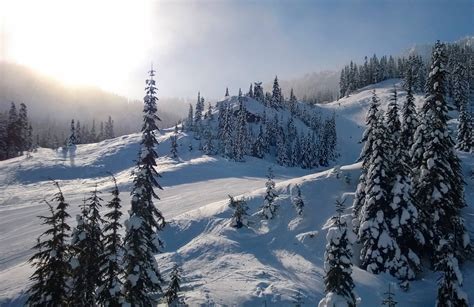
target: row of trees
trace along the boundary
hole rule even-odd
[[[305,168],[313,168],[320,165],[327,166],[329,162],[337,158],[337,139],[335,114],[324,120],[315,112],[308,112],[309,106],[300,106],[292,91],[288,102],[283,100],[277,78],[275,78],[274,89],[270,100],[264,98],[260,83],[255,83],[254,88],[250,90],[245,98],[240,89],[237,101],[230,98],[218,104],[217,122],[211,105],[204,114],[204,99],[199,94],[195,110],[190,106],[188,118],[184,124],[185,130],[195,132],[195,137],[200,140],[200,149],[207,154],[219,154],[236,161],[245,161],[245,154],[261,158],[272,155],[280,166],[299,166]],[[248,98],[252,98],[264,104],[264,114],[254,114],[248,111],[246,102],[253,101]],[[310,128],[305,131],[298,130],[296,122],[298,118]],[[281,116],[277,109],[287,109],[292,115],[285,119]]]
[[[77,121],[71,120],[71,125],[70,134],[68,138],[64,141],[64,145],[73,144],[75,145],[80,144],[85,144],[98,142],[106,139],[110,139],[115,137],[114,130],[114,122],[110,115],[105,123],[103,122],[100,123],[100,128],[98,132],[96,130],[95,120],[93,120],[91,129],[89,129],[88,125],[81,126],[80,120]]]
[[[23,103],[20,104],[19,110],[17,110],[16,104],[12,101],[8,114],[0,113],[0,160],[3,160],[19,156],[26,152],[33,150],[34,146],[33,139],[33,129],[28,118],[27,110],[27,106]]]
[[[446,63],[445,46],[437,41],[433,51],[431,68],[427,80],[425,101],[419,113],[416,113],[412,91],[413,78],[407,78],[407,95],[402,111],[402,118],[400,122],[396,91],[394,89],[391,101],[385,114],[380,111],[378,98],[374,92],[367,118],[367,127],[362,139],[365,143],[361,156],[363,170],[355,196],[354,205],[355,230],[362,245],[360,257],[362,267],[373,273],[387,272],[398,278],[402,287],[407,289],[409,280],[414,280],[422,268],[422,258],[431,259],[431,267],[443,273],[438,293],[438,306],[467,306],[467,299],[461,289],[462,281],[458,264],[466,258],[470,242],[459,211],[465,206],[460,162],[454,150],[454,144],[447,129],[448,111],[445,88],[446,80]]]
[[[153,306],[164,291],[167,302],[171,303],[176,300],[179,289],[180,274],[178,268],[173,269],[170,283],[167,291],[162,290],[164,281],[154,255],[161,251],[163,243],[158,234],[166,225],[164,217],[154,204],[154,199],[158,199],[155,189],[161,189],[157,179],[159,175],[155,169],[157,156],[156,149],[158,143],[155,136],[159,119],[156,114],[157,97],[153,69],[147,81],[141,143],[136,168],[133,174],[131,205],[128,218],[125,223],[125,237],[120,236],[121,225],[120,220],[122,215],[118,188],[115,182],[111,200],[106,204],[110,211],[102,217],[99,212],[103,201],[96,188],[85,201],[77,218],[77,225],[72,232],[68,223],[69,215],[67,211],[69,206],[58,184],[54,183],[58,190],[51,201],[57,205],[48,204],[51,215],[40,217],[48,228],[39,238],[31,261],[36,269],[31,278],[33,283],[29,291],[28,306],[63,306],[67,305],[80,306],[120,306],[124,304],[134,306]],[[72,131],[76,128],[72,122]]]

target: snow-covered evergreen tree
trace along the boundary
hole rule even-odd
[[[401,143],[402,149],[408,154],[413,146],[415,133],[418,126],[418,121],[417,114],[414,101],[415,101],[413,94],[414,81],[413,68],[410,66],[405,73],[405,79],[406,97],[402,109],[401,137]]]
[[[249,92],[247,94],[248,97],[253,98],[254,96],[253,90],[252,83],[250,85]]]
[[[259,158],[263,158],[265,154],[265,144],[264,134],[263,130],[262,125],[259,125],[259,134],[258,134],[254,143],[252,147],[252,155]]]
[[[462,289],[463,277],[459,267],[458,259],[450,252],[448,247],[447,254],[438,266],[438,269],[444,272],[439,282],[436,305],[436,307],[468,307],[468,298],[466,293]]]
[[[225,96],[225,97],[229,97],[229,92],[228,87],[226,87]]]
[[[297,214],[301,216],[303,213],[304,206],[304,202],[303,198],[301,194],[301,190],[299,186],[297,185],[296,184],[293,191],[292,202],[292,203],[297,213]]]
[[[262,103],[264,103],[265,97],[262,85],[262,82],[254,82],[254,88],[253,92],[254,94],[254,99]]]
[[[189,104],[189,107],[188,116],[186,120],[186,130],[191,131],[193,130],[194,124],[194,119],[193,108],[192,104]]]
[[[366,183],[366,177],[370,164],[370,156],[374,139],[374,130],[380,120],[379,107],[379,100],[374,89],[372,96],[371,104],[367,113],[366,120],[366,129],[361,140],[364,144],[363,148],[359,157],[359,161],[362,161],[362,173],[359,178],[359,182],[355,194],[353,205],[353,213],[355,225],[355,230],[357,233],[361,218],[360,213],[361,210],[364,205],[366,197],[365,191]]]
[[[391,289],[391,284],[389,283],[388,291],[384,293],[385,296],[383,300],[382,301],[382,306],[394,307],[398,304],[397,303],[394,298],[394,294]]]
[[[461,151],[467,152],[471,151],[473,146],[472,123],[472,117],[470,113],[467,109],[466,102],[460,105],[459,122],[457,136],[457,141],[456,148]]]
[[[204,110],[204,99],[205,98],[201,97],[200,92],[198,92],[198,96],[195,109],[194,119],[194,123],[196,127],[199,126],[200,122],[201,122]]]
[[[100,305],[107,306],[120,306],[123,302],[123,296],[121,292],[123,284],[122,279],[124,274],[121,259],[123,255],[123,245],[121,231],[122,226],[120,220],[122,215],[120,194],[115,177],[112,176],[114,187],[111,192],[112,198],[105,206],[110,210],[104,215],[103,240],[103,252],[100,257],[100,281],[98,291],[98,297],[97,301]]]
[[[143,119],[141,147],[139,152],[138,159],[133,181],[130,215],[125,224],[126,228],[126,233],[124,241],[125,250],[124,261],[125,273],[124,294],[126,303],[137,306],[148,306],[154,304],[155,300],[154,295],[162,290],[161,286],[162,278],[154,255],[159,252],[162,246],[162,242],[158,235],[165,225],[164,217],[156,207],[153,200],[158,198],[154,190],[161,187],[156,179],[159,175],[155,168],[157,155],[155,149],[158,144],[155,133],[158,129],[157,124],[158,118],[156,114],[157,106],[156,88],[154,78],[155,72],[152,68],[149,73],[149,78],[146,82],[146,95],[144,99]]]
[[[236,133],[236,138],[234,144],[234,159],[237,161],[244,161],[244,155],[247,154],[248,141],[247,138],[248,134],[247,125],[247,112],[242,100],[244,98],[240,95],[241,91],[239,88],[239,107],[237,120]]]
[[[347,215],[343,215],[344,211],[344,206],[342,202],[336,201],[336,214],[327,222],[325,226],[328,230],[327,237],[327,241],[324,266],[326,274],[324,278],[326,295],[319,303],[318,307],[328,307],[339,306],[356,307],[356,296],[354,292],[354,283],[352,277],[352,254],[353,256],[352,245],[355,243],[356,237],[350,225],[350,219]]]
[[[290,111],[292,114],[296,114],[297,103],[297,99],[294,93],[293,88],[291,88],[290,92],[289,107]]]
[[[359,214],[360,226],[358,230],[358,236],[362,246],[360,254],[361,264],[369,272],[376,274],[389,271],[396,265],[393,258],[394,254],[400,251],[391,229],[391,222],[395,214],[393,208],[387,205],[390,201],[390,191],[392,190],[391,173],[391,155],[390,144],[386,128],[380,120],[373,128],[373,139],[370,157],[367,164],[369,165],[365,179],[365,200]]]
[[[273,89],[269,106],[273,108],[277,108],[281,106],[282,95],[281,90],[279,85],[277,76],[276,75],[274,81],[273,85]]]
[[[69,237],[70,226],[67,224],[67,220],[70,216],[67,212],[68,205],[58,183],[54,182],[58,191],[53,197],[51,202],[57,203],[55,207],[48,202],[46,202],[49,208],[50,216],[39,216],[43,220],[43,224],[48,227],[46,231],[39,236],[37,243],[34,248],[38,251],[31,257],[29,261],[36,269],[30,278],[32,284],[28,291],[29,296],[25,305],[32,306],[67,306],[69,289],[68,281],[71,269],[69,262],[69,247],[67,242]]]
[[[447,128],[448,110],[445,98],[445,82],[446,78],[445,61],[445,46],[438,41],[433,50],[431,70],[427,82],[425,101],[420,112],[423,124],[419,126],[415,135],[415,142],[412,151],[419,156],[412,157],[416,163],[413,167],[417,170],[414,187],[414,197],[420,204],[427,231],[426,236],[431,259],[435,265],[452,253],[459,261],[465,257],[469,241],[469,237],[460,218],[460,211],[465,205],[464,199],[463,182],[461,171],[460,162],[453,149],[454,145]]]
[[[278,196],[275,190],[275,183],[273,180],[274,176],[273,175],[273,171],[270,167],[268,170],[266,186],[266,194],[264,199],[264,203],[262,207],[262,217],[265,219],[272,219],[275,217],[277,208],[277,204],[275,204],[275,198],[278,197]]]
[[[68,138],[67,145],[69,147],[74,147],[77,143],[76,133],[74,123],[74,119],[72,119],[71,122],[70,134]]]
[[[171,157],[174,159],[178,158],[178,150],[177,135],[175,132],[170,138],[171,143],[170,148]]]
[[[221,134],[221,142],[223,145],[223,152],[224,156],[230,159],[234,159],[234,142],[232,133],[234,128],[234,124],[232,110],[230,104],[227,103],[225,107],[225,113],[223,121],[223,126]]]
[[[389,146],[391,153],[390,155],[393,161],[399,159],[400,152],[401,148],[400,146],[401,130],[401,124],[398,109],[397,92],[395,86],[391,92],[390,102],[387,107],[387,110],[385,114],[386,130],[388,138]]]
[[[170,282],[168,287],[166,290],[164,295],[168,306],[178,306],[179,292],[181,291],[182,273],[181,268],[177,265],[175,264],[172,269],[171,273],[170,274]]]
[[[245,199],[241,199],[237,200],[233,197],[229,195],[229,207],[230,207],[234,210],[233,215],[231,221],[231,226],[237,228],[242,228],[243,226],[247,227],[249,222],[248,219],[248,212],[247,214],[248,207],[246,202]]]
[[[108,119],[105,125],[104,137],[107,139],[110,139],[115,137],[114,128],[114,122],[111,117],[112,116],[108,116]]]

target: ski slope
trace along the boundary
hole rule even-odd
[[[232,162],[218,156],[207,156],[196,150],[188,151],[189,144],[198,149],[198,141],[185,133],[179,133],[178,161],[169,158],[171,129],[160,131],[158,169],[163,178],[158,179],[164,190],[156,191],[161,198],[156,203],[169,223],[161,235],[166,244],[163,254],[156,255],[165,277],[175,262],[181,264],[184,273],[183,294],[186,302],[191,306],[216,304],[230,306],[291,306],[292,297],[300,290],[306,306],[314,306],[324,296],[323,265],[326,231],[321,228],[334,212],[335,199],[344,199],[347,206],[351,205],[361,166],[356,162],[361,147],[359,141],[364,128],[365,114],[370,103],[371,91],[375,87],[383,107],[387,105],[393,85],[400,86],[395,79],[362,89],[347,98],[319,107],[322,115],[336,113],[339,152],[341,156],[335,168],[307,170],[277,166],[271,159],[265,160],[247,157],[245,162]],[[28,278],[32,271],[27,261],[36,238],[44,229],[37,216],[46,213],[46,207],[42,200],[50,198],[55,191],[49,179],[59,180],[73,217],[77,214],[83,199],[97,185],[105,200],[109,200],[112,183],[107,172],[113,172],[117,178],[125,214],[130,205],[131,174],[138,149],[140,134],[133,134],[94,144],[79,145],[73,158],[48,149],[40,149],[29,158],[22,157],[0,162],[0,306],[21,306],[25,298],[23,293],[28,287]],[[438,273],[425,271],[419,280],[412,282],[410,291],[404,293],[396,287],[395,292],[399,306],[434,306]],[[358,295],[362,298],[361,306],[378,306],[389,283],[397,281],[387,274],[373,275],[355,267],[353,275]],[[257,212],[263,202],[267,169],[271,165],[276,176],[279,209],[277,219],[262,222]],[[235,229],[229,226],[232,211],[228,206],[228,194],[247,198],[252,223],[248,229]],[[466,180],[466,198],[469,206],[464,210],[468,230],[474,233],[474,183],[468,174],[474,167],[474,160],[471,154],[461,154]],[[464,287],[470,298],[474,301],[474,264],[469,262],[463,265]],[[290,201],[295,184],[300,186],[305,204],[303,216],[298,216]],[[255,105],[251,112],[264,112]],[[404,92],[399,92],[400,101],[404,100]]]

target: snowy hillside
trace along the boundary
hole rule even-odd
[[[232,306],[290,306],[294,296],[300,291],[306,306],[314,306],[323,296],[323,262],[327,231],[322,227],[334,212],[336,199],[345,199],[346,207],[351,205],[360,171],[360,164],[355,162],[361,150],[360,138],[364,129],[365,117],[371,98],[371,91],[375,87],[384,109],[394,85],[400,87],[398,80],[389,80],[382,83],[359,90],[347,98],[317,107],[324,117],[336,113],[339,158],[336,166],[307,170],[296,167],[285,167],[275,164],[272,158],[260,159],[246,156],[246,162],[233,162],[219,156],[208,156],[197,150],[199,143],[191,133],[180,132],[178,138],[178,161],[169,158],[172,129],[162,130],[159,136],[158,170],[162,176],[159,180],[164,189],[157,191],[161,199],[156,203],[169,223],[162,235],[166,245],[164,253],[156,256],[166,277],[175,262],[182,265],[184,274],[183,291],[186,303],[192,306],[213,304]],[[59,180],[67,201],[71,204],[70,216],[77,214],[83,198],[97,184],[103,198],[109,200],[112,183],[107,172],[112,172],[116,175],[125,211],[130,207],[131,174],[138,149],[139,134],[132,134],[94,144],[79,145],[74,159],[49,149],[40,149],[29,158],[22,157],[0,162],[0,306],[20,306],[24,300],[23,291],[27,288],[32,269],[26,261],[31,256],[36,237],[44,230],[37,217],[48,210],[41,200],[50,198],[55,189],[48,178]],[[362,298],[361,306],[378,306],[390,282],[397,283],[394,278],[386,274],[374,275],[355,267],[353,275],[358,295]],[[438,274],[426,270],[421,279],[413,282],[409,292],[405,293],[396,288],[395,293],[399,306],[434,306]],[[258,215],[265,191],[265,177],[269,166],[273,167],[276,177],[278,197],[278,215],[274,220],[262,221]],[[474,159],[468,154],[461,155],[466,182],[466,198],[468,205],[464,212],[468,229],[474,238],[474,181],[468,174],[474,167]],[[228,195],[246,198],[252,215],[250,228],[236,229],[230,226],[232,210],[228,205]],[[462,267],[464,275],[464,290],[474,299],[474,263],[468,262]],[[302,216],[298,216],[292,204],[296,184],[300,187],[305,204]],[[248,99],[247,110],[255,116],[263,113],[261,106]],[[299,130],[309,129],[297,119],[295,123]],[[404,91],[399,91],[400,102],[404,100]],[[282,117],[290,116],[285,112],[278,113]],[[194,150],[188,150],[190,142]],[[422,97],[416,97],[418,103]]]

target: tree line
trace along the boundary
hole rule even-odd
[[[35,145],[33,142],[33,129],[28,117],[27,110],[27,106],[23,103],[20,104],[19,110],[17,110],[16,104],[12,102],[8,113],[0,113],[0,160],[2,160],[17,157],[33,150]]]

